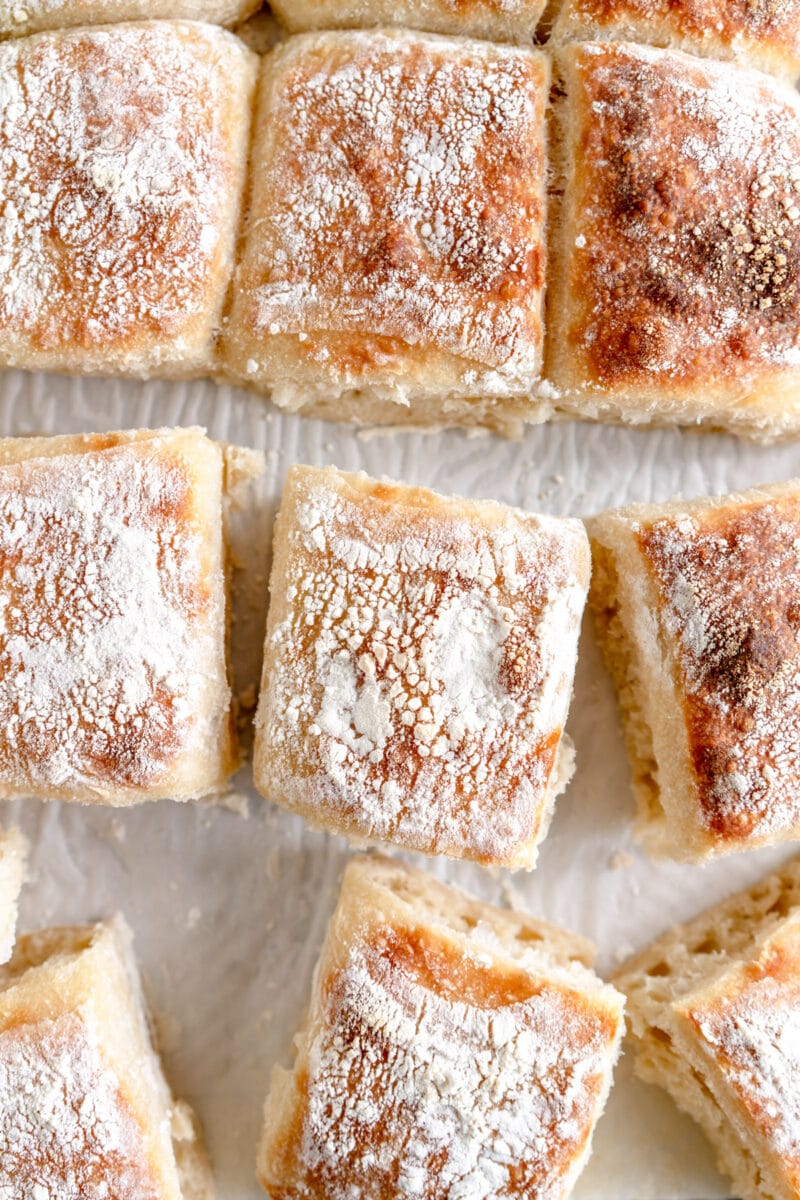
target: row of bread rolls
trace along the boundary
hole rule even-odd
[[[271,1200],[387,1200],[424,1196],[566,1200],[589,1156],[594,1128],[606,1103],[623,1028],[626,997],[639,1074],[663,1086],[704,1129],[741,1200],[793,1200],[800,1185],[796,1132],[800,1111],[797,1088],[800,973],[800,859],[659,940],[624,966],[611,987],[592,972],[593,947],[585,940],[526,915],[481,903],[399,862],[370,856],[349,863],[313,980],[311,1002],[294,1043],[294,1069],[273,1069],[256,1171]],[[217,1192],[196,1119],[186,1104],[174,1101],[158,1059],[125,921],[118,917],[92,926],[52,928],[23,936],[0,974],[0,1193],[13,1197],[119,1196],[127,1200],[212,1200]],[[25,848],[17,834],[0,834],[0,920],[12,935]]]
[[[582,521],[532,514],[488,500],[465,500],[336,469],[290,467],[275,528],[262,684],[255,723],[254,776],[259,791],[321,828],[398,847],[515,868],[533,866],[558,796],[573,773],[574,753],[565,731],[587,590],[606,657],[618,686],[639,807],[638,831],[650,852],[688,861],[799,837],[800,487],[796,481],[724,497],[623,508]],[[231,484],[262,469],[259,456],[214,444],[195,428],[0,440],[0,798],[37,797],[118,805],[169,797],[183,801],[223,790],[239,760],[229,681],[225,514]]]
[[[457,6],[445,0],[313,0],[275,0],[271,7],[280,22],[293,33],[312,30],[400,25],[430,32],[495,41],[550,41],[622,40],[665,46],[754,66],[794,81],[800,72],[800,5],[797,0],[762,0],[756,6],[746,0],[575,0],[503,0],[476,0]],[[6,3],[0,9],[0,36],[18,36],[49,29],[144,19],[189,19],[233,26],[241,23],[261,7],[260,0],[154,0],[144,5],[141,0],[26,0],[22,4]]]
[[[141,377],[214,375],[255,388],[288,410],[364,423],[481,424],[509,431],[553,415],[706,425],[773,437],[800,429],[800,101],[794,91],[765,74],[672,50],[609,42],[566,44],[551,57],[531,48],[392,30],[311,33],[287,39],[259,62],[233,35],[211,26],[184,22],[142,22],[38,34],[0,44],[4,96],[0,130],[0,365]],[[259,76],[252,143],[249,117]]]

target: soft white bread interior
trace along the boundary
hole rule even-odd
[[[729,898],[687,923],[674,928],[624,964],[613,981],[625,994],[638,1075],[667,1089],[678,1105],[697,1121],[716,1150],[720,1169],[733,1180],[733,1192],[744,1200],[793,1200],[797,1196],[798,1162],[785,1129],[795,1127],[798,1113],[791,1100],[796,1090],[797,1060],[790,1046],[800,990],[800,861],[795,859],[751,888]]]

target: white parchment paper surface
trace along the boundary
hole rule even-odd
[[[290,1062],[290,1047],[349,850],[342,840],[318,834],[254,793],[246,766],[227,806],[184,806],[166,802],[124,811],[38,803],[0,804],[0,822],[21,824],[32,842],[31,870],[21,909],[21,928],[87,920],[122,910],[134,929],[138,954],[157,1020],[166,1067],[176,1094],[189,1100],[200,1114],[223,1200],[257,1200],[255,1150],[270,1069],[276,1061]],[[143,384],[0,372],[0,426],[3,436],[199,424],[213,437],[262,449],[268,466],[251,509],[241,513],[236,533],[243,570],[238,580],[234,636],[239,688],[256,677],[266,598],[267,542],[286,468],[292,463],[333,464],[473,497],[489,497],[535,511],[580,515],[623,503],[726,491],[800,475],[800,444],[766,448],[719,436],[566,424],[532,428],[519,443],[452,432],[376,435],[279,414],[257,397],[209,383]],[[590,936],[598,946],[598,968],[605,972],[666,927],[753,880],[792,854],[792,848],[734,856],[704,868],[651,864],[631,842],[632,799],[614,697],[587,620],[568,727],[577,749],[577,774],[562,799],[535,872],[512,875],[433,859],[425,864],[436,874],[500,904],[512,904]],[[728,1194],[703,1138],[660,1091],[635,1081],[627,1053],[595,1140],[595,1152],[578,1186],[577,1200],[719,1200]]]

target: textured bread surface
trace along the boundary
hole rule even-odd
[[[648,43],[751,65],[794,81],[800,72],[800,3],[795,0],[634,0],[562,0],[552,30],[552,42],[572,41],[617,40]]]
[[[22,938],[10,964],[0,968],[0,1193],[12,1196],[46,1194],[50,1200],[73,1200],[76,1196],[107,1195],[119,1200],[213,1200],[211,1177],[186,1106],[174,1104],[154,1050],[127,928],[120,918],[93,926],[57,928]],[[184,1189],[173,1145],[173,1127],[180,1143],[187,1185]]]
[[[385,25],[400,25],[438,33],[496,41],[518,41],[531,42],[545,7],[545,0],[404,0],[399,4],[384,0],[278,0],[271,6],[281,22],[293,32],[318,29],[345,28],[361,28]]]
[[[527,398],[541,371],[544,266],[544,114],[550,76],[547,57],[531,49],[391,30],[303,34],[280,45],[264,59],[253,149],[248,217],[221,354],[221,368],[244,385],[267,391],[278,406],[321,416],[380,423],[511,424],[533,407]]]
[[[229,25],[245,19],[259,8],[259,0],[24,0],[23,4],[10,0],[0,0],[0,39],[4,36],[19,37],[46,30],[68,27],[161,18],[186,19]]]
[[[798,1087],[800,1031],[800,864],[796,859],[755,885],[660,938],[624,966],[614,981],[627,995],[631,1031],[636,1047],[636,1070],[643,1078],[666,1088],[680,1106],[699,1122],[717,1151],[720,1169],[732,1178],[734,1192],[744,1200],[792,1200],[800,1185],[800,1094]]]
[[[226,660],[226,605],[222,517],[224,466],[222,450],[195,428],[0,440],[0,689],[0,796],[30,796],[118,804],[161,798],[189,799],[221,789],[236,764]]]
[[[588,543],[581,522],[532,515],[487,501],[469,501],[330,469],[291,468],[275,530],[271,596],[260,701],[256,719],[255,782],[264,795],[300,813],[312,824],[350,836],[512,867],[532,866],[556,799],[572,772],[572,747],[562,736],[570,698],[589,569]]]
[[[800,659],[798,531],[800,527],[800,491],[796,481],[727,496],[661,505],[633,505],[589,520],[594,566],[591,600],[606,658],[618,688],[639,809],[638,831],[652,852],[690,860],[795,838],[800,830],[800,808],[798,804],[800,715],[794,680]]]
[[[0,44],[0,196],[0,366],[134,376],[195,376],[211,369],[213,343],[231,273],[248,147],[250,115],[257,60],[234,35],[205,24],[176,21],[145,21],[49,32]]]
[[[699,425],[770,437],[791,433],[800,423],[800,102],[794,90],[758,72],[654,47],[608,42],[564,46],[558,53],[559,100],[554,120],[556,175],[548,299],[546,376],[558,393],[558,410],[581,416],[644,423]]]
[[[294,1071],[275,1070],[265,1112],[265,1126],[259,1156],[259,1177],[273,1200],[344,1200],[356,1187],[364,1200],[424,1199],[470,1192],[488,1199],[559,1200],[569,1192],[589,1152],[593,1127],[604,1106],[622,1027],[622,998],[583,965],[591,949],[581,940],[526,917],[479,904],[399,863],[363,858],[350,863],[316,974],[309,1014],[297,1038]]]

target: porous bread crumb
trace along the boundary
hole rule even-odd
[[[637,1053],[635,1065],[639,1076],[667,1088],[678,1104],[700,1123],[716,1151],[720,1169],[732,1178],[732,1192],[746,1200],[792,1200],[800,1185],[800,1019],[800,907],[800,861],[793,860],[755,884],[669,932],[641,951],[621,971],[616,982],[628,994],[628,1006]]]

